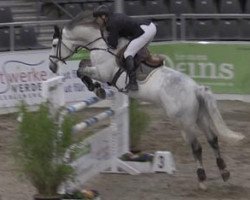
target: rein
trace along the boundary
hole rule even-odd
[[[103,37],[103,34],[102,36],[95,39],[87,44],[83,46],[81,45],[77,47],[73,50],[71,50],[64,42],[63,44],[62,37],[62,30],[58,39],[58,43],[56,53],[56,55],[50,55],[49,58],[51,62],[55,64],[55,63],[52,59],[52,58],[62,62],[65,64],[66,64],[66,60],[79,50],[81,48],[83,48],[89,51],[90,52],[96,50],[100,50],[105,51],[116,57],[118,56],[110,50],[109,48],[97,48],[99,47],[89,48],[88,46],[96,42],[101,39],[102,39],[106,42]],[[70,53],[67,57],[62,58],[61,53],[61,49],[62,45],[71,52]]]
[[[80,46],[83,48],[91,52],[92,51],[96,50],[100,50],[105,51],[116,57],[117,57],[117,55],[111,51],[110,50],[109,48],[100,48],[96,47],[92,48],[88,48],[88,46],[92,44],[101,39],[103,39],[105,42],[107,46],[108,46],[106,41],[103,36],[103,32],[101,30],[101,37],[99,37],[94,40],[90,42],[86,45],[84,46]]]

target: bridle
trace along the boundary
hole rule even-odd
[[[97,38],[90,42],[85,45],[81,45],[77,46],[74,50],[71,50],[62,40],[62,31],[60,31],[60,36],[59,34],[58,40],[56,52],[56,55],[50,55],[49,58],[50,62],[54,64],[56,64],[56,62],[52,59],[55,59],[64,63],[65,64],[66,64],[66,60],[70,57],[75,53],[78,52],[79,49],[83,48],[89,51],[100,50],[105,51],[117,57],[118,56],[114,53],[108,48],[100,48],[96,47],[92,48],[89,48],[90,45],[96,42],[101,39],[103,39],[105,42],[106,43],[105,39],[103,38],[103,34],[101,34],[102,36]],[[62,45],[71,52],[70,53],[68,56],[67,56],[63,58],[61,54],[61,49]]]
[[[70,57],[80,49],[83,48],[89,51],[90,52],[95,50],[99,50],[104,51],[109,53],[115,57],[119,57],[119,56],[111,51],[108,47],[107,42],[104,37],[103,31],[101,30],[100,29],[101,35],[101,37],[99,37],[90,42],[85,45],[81,45],[77,46],[74,50],[71,50],[62,40],[62,31],[59,32],[58,39],[57,47],[56,51],[56,55],[50,55],[49,58],[50,62],[56,65],[56,62],[52,59],[55,59],[64,63],[65,64],[66,64],[66,60]],[[124,69],[120,67],[118,71],[117,71],[109,85],[113,85],[115,87],[119,90],[121,90],[117,87],[116,83],[121,74],[124,72]],[[96,42],[100,40],[101,39],[103,39],[107,46],[107,48],[100,48],[96,47],[92,48],[89,48],[89,46]],[[61,50],[62,45],[71,52],[70,53],[68,56],[67,56],[63,58],[62,59]]]
[[[56,50],[56,55],[50,55],[49,58],[50,62],[53,62],[51,63],[56,64],[54,60],[52,59],[57,59],[55,60],[60,61],[64,63],[65,64],[66,64],[66,60],[75,53],[77,52],[80,47],[80,46],[77,47],[73,50],[70,49],[62,40],[62,31],[60,31],[60,33],[58,37],[57,49]],[[70,53],[68,56],[67,56],[63,58],[61,53],[61,49],[62,45],[71,52]]]

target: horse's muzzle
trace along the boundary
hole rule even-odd
[[[49,67],[49,68],[53,73],[57,73],[58,67],[57,63],[50,62]]]

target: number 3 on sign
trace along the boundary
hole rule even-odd
[[[157,151],[154,156],[153,165],[152,171],[155,172],[166,172],[170,174],[172,174],[175,169],[175,164],[171,153],[167,151]]]
[[[164,156],[161,155],[157,158],[159,159],[158,162],[159,160],[158,164],[158,168],[162,168],[161,169],[165,167],[165,160]]]

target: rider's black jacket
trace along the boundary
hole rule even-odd
[[[123,37],[132,40],[138,37],[144,33],[143,29],[141,29],[140,25],[148,25],[152,22],[149,20],[144,20],[132,18],[124,14],[118,13],[114,13],[109,16],[107,21],[106,24],[106,28],[108,32],[107,42],[110,47],[115,48],[117,47],[119,37]]]

